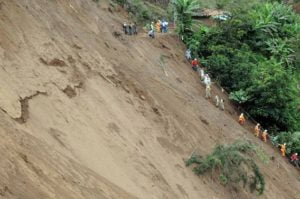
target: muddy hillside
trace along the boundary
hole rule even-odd
[[[208,175],[199,177],[193,174],[192,169],[185,167],[184,159],[188,158],[194,150],[203,155],[209,153],[216,144],[231,143],[236,139],[248,139],[262,146],[269,155],[276,158],[268,164],[260,164],[266,181],[266,189],[262,199],[286,198],[293,199],[299,198],[300,189],[299,173],[269,145],[257,140],[251,132],[236,123],[237,114],[224,95],[226,112],[221,111],[214,106],[213,102],[204,98],[204,87],[199,83],[199,79],[184,58],[184,47],[176,35],[170,34],[160,35],[151,41],[143,31],[136,36],[127,36],[122,33],[121,24],[129,19],[124,11],[103,0],[98,4],[91,0],[0,0],[0,155],[0,198],[45,199],[51,198],[74,199],[121,199],[200,199],[259,198],[247,190],[224,187]],[[214,86],[213,93],[223,95],[218,88]],[[164,57],[164,66],[160,61],[160,56]]]

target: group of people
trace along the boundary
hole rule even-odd
[[[209,74],[205,74],[203,67],[201,67],[197,58],[195,58],[191,61],[192,69],[196,72],[198,72],[201,82],[204,83],[205,87],[206,87],[205,92],[205,98],[209,99],[210,97],[211,99],[211,79],[209,76]],[[220,98],[217,94],[214,99],[216,107],[219,108],[224,111],[225,108],[224,103],[224,99]],[[191,50],[189,49],[187,49],[185,55],[186,59],[189,61],[192,59]]]
[[[155,29],[157,33],[166,33],[168,32],[168,28],[169,24],[166,20],[157,20],[156,23],[152,22],[151,23],[150,27],[153,31],[155,27]]]
[[[124,34],[129,35],[137,35],[137,27],[135,23],[128,23],[124,22],[123,25],[123,30]]]
[[[267,142],[268,136],[268,132],[265,128],[265,130],[262,130],[261,126],[258,122],[254,128],[254,135],[259,138],[261,138],[263,142]],[[291,163],[298,167],[300,167],[300,161],[299,163],[298,153],[293,153],[290,158]],[[280,149],[281,153],[281,154],[284,158],[286,155],[286,143],[282,144],[279,144]],[[246,120],[243,113],[241,113],[238,119],[239,124],[244,125]]]
[[[156,23],[152,22],[151,21],[150,28],[150,29],[148,33],[149,37],[154,38],[155,38],[155,32],[160,33],[167,33],[168,31],[169,23],[165,20],[157,20]]]
[[[192,54],[190,49],[186,49],[185,56],[188,61],[191,61],[192,69],[198,73],[202,82],[204,83],[206,87],[205,94],[205,98],[211,98],[211,80],[208,74],[205,74],[204,69],[200,66],[199,62],[196,58],[192,60]],[[257,123],[254,129],[254,134],[255,136],[261,138],[262,142],[267,142],[268,136],[268,130],[263,130],[260,125],[261,124]],[[290,158],[290,162],[294,165],[298,167],[300,167],[300,161],[297,153],[293,153]],[[215,105],[222,110],[224,110],[224,100],[222,99],[217,95],[215,97]],[[241,113],[238,119],[238,123],[241,125],[244,125],[246,121],[244,114],[245,113]],[[286,143],[278,145],[280,146],[281,155],[284,157],[286,156]]]

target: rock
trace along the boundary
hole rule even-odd
[[[145,100],[146,100],[146,97],[144,95],[140,95],[140,99]]]

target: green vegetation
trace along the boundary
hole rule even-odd
[[[293,132],[295,133],[287,132],[283,132],[271,138],[271,140],[275,146],[278,146],[279,144],[286,143],[286,152],[289,156],[290,155],[295,152],[299,154],[300,154],[300,132]]]
[[[299,82],[299,58],[297,61],[295,52],[299,47],[300,17],[293,12],[291,7],[280,3],[257,2],[244,9],[236,8],[229,20],[223,22],[219,22],[218,26],[209,28],[205,27],[201,27],[198,31],[192,33],[183,31],[178,32],[183,36],[184,41],[193,52],[193,55],[201,57],[208,70],[212,75],[224,88],[230,92],[231,99],[236,101],[242,105],[250,115],[259,121],[272,132],[283,131],[295,131],[300,129],[299,92],[297,88],[297,78]],[[193,23],[189,17],[184,18],[190,20],[188,24]]]
[[[265,183],[264,178],[259,169],[253,158],[255,154],[261,154],[261,151],[252,144],[245,142],[238,141],[231,145],[220,145],[216,147],[212,153],[203,158],[199,156],[193,155],[187,160],[186,165],[189,166],[195,164],[193,170],[195,174],[200,175],[210,171],[214,175],[219,176],[219,181],[224,185],[229,185],[236,184],[242,182],[244,187],[248,184],[251,191],[256,191],[260,194],[264,193]]]
[[[177,25],[177,30],[180,35],[185,36],[190,36],[192,24],[192,14],[197,10],[200,8],[200,4],[198,0],[175,0],[177,1],[172,1],[172,2],[177,20],[176,19]]]

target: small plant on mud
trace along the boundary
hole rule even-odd
[[[256,146],[248,142],[237,141],[233,144],[229,145],[219,145],[215,148],[213,152],[205,157],[201,157],[196,155],[192,155],[186,162],[187,167],[193,164],[196,166],[193,168],[194,174],[200,175],[210,171],[212,172],[212,175],[218,175],[220,183],[224,185],[235,183],[243,182],[244,187],[248,184],[252,192],[256,190],[260,196],[263,192],[265,187],[265,183],[264,178],[253,158],[255,154],[259,156],[263,153]]]

